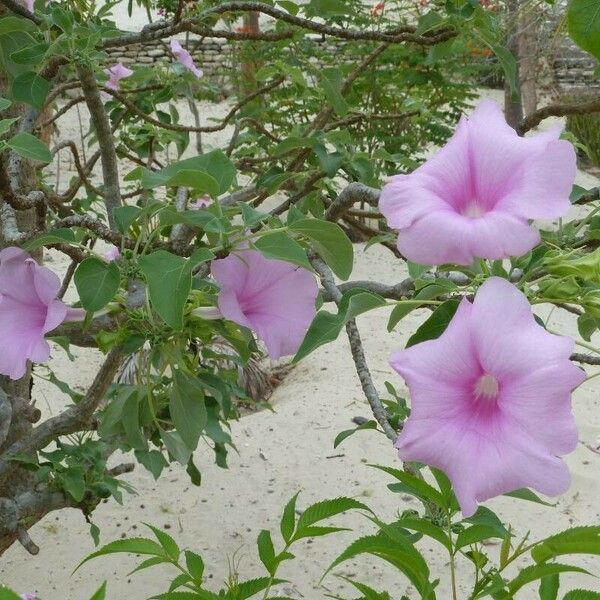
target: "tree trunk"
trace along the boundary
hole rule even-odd
[[[519,21],[518,50],[519,48],[519,71],[523,108],[525,115],[529,115],[537,109],[537,83],[538,61],[538,37],[539,19],[531,8],[522,11]]]
[[[507,48],[515,58],[517,66],[516,81],[516,94],[512,93],[509,83],[505,81],[504,89],[505,107],[505,117],[509,125],[514,129],[523,117],[523,109],[521,91],[519,80],[519,38],[518,34],[519,18],[519,0],[507,0],[507,20],[508,24],[507,31]]]

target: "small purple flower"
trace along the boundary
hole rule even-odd
[[[26,592],[28,593],[21,594],[21,600],[37,600],[37,598],[34,594],[30,593]]]
[[[196,209],[200,209],[205,208],[209,206],[213,203],[213,201],[208,195],[204,195],[196,200],[196,201],[190,204],[190,208]]]
[[[121,254],[118,247],[114,245],[110,245],[107,249],[103,254],[104,259],[108,262],[112,262],[119,259],[121,256]]]
[[[203,77],[203,71],[196,66],[189,52],[183,48],[179,41],[173,39],[170,43],[170,49],[177,61],[198,78]]]
[[[34,0],[23,0],[23,3],[29,12],[34,12]]]
[[[2,350],[0,354],[0,373],[16,380],[25,375],[28,360],[40,363],[47,361],[50,355],[50,346],[44,338],[47,333],[53,330],[65,320],[80,320],[84,314],[81,310],[68,308],[57,296],[61,284],[57,275],[50,270],[40,265],[27,253],[16,247],[10,247],[0,251],[0,339],[2,339]]]
[[[119,89],[119,83],[121,79],[131,76],[134,72],[120,63],[117,63],[111,67],[104,70],[104,73],[110,78],[106,84],[106,88],[116,91]]]
[[[224,317],[256,332],[258,336],[265,344],[271,358],[275,359],[296,353],[316,312],[315,301],[319,290],[314,275],[305,269],[284,261],[265,258],[260,252],[253,250],[242,250],[231,254],[223,259],[215,260],[212,265],[212,275],[221,287],[218,302],[219,309]]]

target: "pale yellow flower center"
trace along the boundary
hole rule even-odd
[[[477,398],[483,398],[488,400],[495,399],[499,393],[499,382],[493,375],[487,374],[483,374],[477,381],[475,385],[474,391]]]

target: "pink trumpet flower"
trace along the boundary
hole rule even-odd
[[[540,234],[529,223],[529,219],[553,219],[565,215],[570,206],[569,197],[576,174],[576,155],[571,143],[559,139],[561,127],[523,139],[507,124],[498,103],[484,99],[469,118],[463,117],[450,141],[430,159],[410,175],[395,175],[382,190],[379,206],[390,227],[399,231],[397,247],[405,257],[416,263],[434,265],[449,263],[468,265],[476,258],[499,259],[525,254],[540,242]]]
[[[0,332],[3,342],[0,354],[0,374],[5,375],[15,380],[25,376],[28,360],[39,363],[47,361],[50,355],[50,346],[44,338],[47,333],[53,330],[65,320],[78,320],[84,317],[84,311],[67,307],[57,296],[61,284],[57,275],[50,270],[40,265],[27,253],[16,247],[10,247],[0,251]]]
[[[411,399],[411,414],[395,444],[402,460],[422,462],[442,470],[450,477],[464,517],[475,514],[478,502],[524,487],[530,487],[546,495],[555,496],[564,493],[570,485],[570,472],[561,457],[577,448],[578,435],[571,409],[571,391],[584,381],[586,374],[569,360],[575,344],[571,339],[550,334],[536,322],[527,299],[516,287],[504,279],[492,277],[480,287],[472,304],[464,298],[449,326],[439,338],[421,343],[393,354],[390,363],[407,382]]]
[[[298,349],[316,312],[315,302],[318,291],[316,280],[312,273],[305,269],[284,261],[265,258],[260,252],[253,250],[242,250],[231,254],[223,259],[215,260],[212,265],[212,274],[221,287],[218,302],[219,309],[224,317],[238,324],[252,329],[265,344],[271,358],[276,359],[286,355],[294,354]]]
[[[111,67],[104,70],[104,73],[110,78],[106,84],[106,88],[116,91],[119,89],[120,81],[122,79],[131,76],[134,72],[120,63],[117,63]]]
[[[201,78],[203,75],[203,71],[196,66],[189,52],[183,48],[179,41],[173,39],[170,43],[170,49],[177,61],[185,67],[189,71],[194,74],[197,78]]]

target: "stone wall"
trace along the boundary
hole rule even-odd
[[[593,76],[597,63],[592,56],[582,51],[566,37],[553,63],[555,79],[559,87],[565,91],[600,90],[600,79]],[[231,62],[232,45],[222,38],[203,38],[192,41],[195,46],[193,52],[194,59],[203,70],[207,78],[219,80],[223,79],[223,71]],[[167,45],[159,40],[143,44],[135,44],[123,49],[119,48],[108,49],[109,63],[121,62],[126,65],[150,66],[154,64],[165,64],[173,60]],[[336,45],[346,42],[328,39],[316,34],[306,34],[312,43],[319,45],[321,50],[330,50],[334,54]]]

